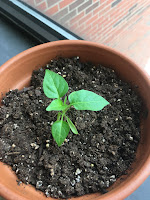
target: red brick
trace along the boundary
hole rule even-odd
[[[104,17],[102,17],[104,16],[100,17],[92,23],[92,26],[98,25],[99,23],[104,21]]]
[[[35,0],[36,4],[38,4],[42,2],[44,0]]]
[[[109,34],[107,33],[103,33],[105,32],[101,31],[101,36],[100,36],[102,41],[104,41],[108,39],[109,38]],[[113,31],[112,32],[113,34]],[[112,34],[111,33],[111,35],[112,35]]]
[[[103,41],[106,43],[108,43],[109,42],[117,36],[118,36],[119,33],[121,33],[122,29],[120,29],[118,30],[114,33],[109,36],[106,40]]]
[[[83,35],[87,35],[87,33],[90,29],[91,31],[91,25],[87,27],[86,25],[85,28],[80,31],[80,34]]]
[[[74,18],[70,20],[70,24],[72,24],[79,21],[84,15],[84,11],[82,12],[78,15],[74,17]]]
[[[96,38],[97,34],[100,30],[96,25],[95,27],[93,27],[86,32],[86,35],[91,38],[92,37],[95,35]]]
[[[72,30],[76,30],[78,27],[78,22],[74,23],[73,25],[69,26],[69,29]]]
[[[88,26],[84,29],[80,31],[81,36],[82,34],[86,35],[87,31],[88,31],[93,27],[90,25]]]
[[[128,11],[127,5],[131,6],[130,2],[132,1],[129,2],[123,1],[122,8],[121,6],[119,10],[118,7],[116,8],[111,9],[110,11],[106,10],[104,10],[108,8],[103,8],[105,9],[99,12],[100,13],[100,17],[104,12],[104,16],[106,12],[106,15],[110,15],[111,20],[113,20],[113,18],[118,17],[121,19],[121,16],[125,15],[129,12]],[[127,2],[129,4],[126,5]],[[120,2],[119,5],[120,7]]]
[[[97,7],[97,12],[96,12],[96,8],[93,12],[97,13],[99,12],[100,14],[100,18],[98,19],[95,18],[96,14],[93,18],[92,14],[84,16],[82,12],[82,14],[75,17],[70,21],[71,27],[70,25],[70,29],[75,30],[76,34],[83,35],[85,39],[86,38],[91,40],[100,41],[104,43],[110,44],[110,42],[113,46],[116,42],[125,38],[127,34],[131,33],[131,29],[127,30],[128,26],[129,26],[136,21],[137,17],[138,16],[133,16],[128,22],[125,20],[121,23],[115,28],[112,27],[117,21],[125,16],[128,12],[129,8],[131,8],[135,3],[135,1],[133,0],[129,2],[125,1],[120,2],[116,8],[110,9],[111,2],[115,1],[105,0],[101,0],[101,7],[100,5],[98,9]],[[127,45],[125,45],[122,40],[120,41],[120,45],[123,44],[123,49],[127,49]],[[134,33],[133,36],[127,38],[129,44],[133,39]],[[138,5],[140,6],[135,7],[134,12],[144,5],[140,4]],[[141,4],[141,0],[137,0],[136,2],[140,2]],[[145,2],[144,0],[144,4],[145,6]],[[89,23],[91,23],[90,25],[89,27]],[[109,18],[110,15],[110,20]],[[79,20],[79,25],[78,23]]]
[[[93,12],[93,14],[95,14],[100,11],[100,6],[96,8]]]
[[[45,2],[42,3],[35,7],[36,9],[40,11],[44,11],[47,7]]]
[[[114,36],[110,36],[112,37],[109,37],[105,40],[102,39],[102,42],[106,44],[109,43],[113,38],[114,40]]]
[[[120,6],[120,8],[117,7],[116,10],[114,7],[110,13],[109,11],[110,17],[113,17],[114,18],[119,16],[121,19],[120,15],[124,16],[123,15],[123,12],[125,16],[128,12],[129,11],[127,10],[133,5],[129,3],[133,1],[127,2],[128,3],[127,5],[125,0],[124,2],[123,0],[123,4],[121,4],[122,2],[120,2],[118,6]],[[129,8],[128,7],[129,5]]]
[[[80,12],[84,10],[89,6],[92,5],[92,0],[88,0],[86,1],[80,6],[79,6],[77,10],[79,11],[77,12]],[[79,1],[82,2],[81,0]]]
[[[106,12],[106,16],[109,15],[110,15],[110,20],[114,21],[114,23],[119,20],[119,17],[120,19],[122,15],[123,16],[127,14],[128,13],[128,9],[125,8],[127,7],[123,7],[122,11],[121,9],[116,9],[118,10],[114,9],[110,10],[110,13],[108,9],[107,11],[108,8],[105,7],[103,10],[101,10],[99,14],[101,15],[99,16],[103,16],[104,14],[104,17]],[[115,20],[112,18],[117,18]],[[124,11],[125,9],[125,13]]]
[[[105,29],[105,31],[103,31],[104,35],[107,31],[108,33],[112,28],[113,25],[120,19],[124,16],[124,14],[121,14],[123,15],[120,15],[116,18],[112,20],[110,19],[109,21],[108,19],[104,17],[105,21],[102,21],[100,25],[103,24]],[[122,21],[122,23],[121,22],[117,27],[121,25],[121,27],[123,22],[123,24],[126,24],[126,21]],[[121,17],[119,16],[123,16]]]
[[[98,42],[97,38],[99,38],[97,36],[93,35],[90,37],[90,41],[97,42]]]
[[[71,28],[70,27],[68,22],[64,22],[66,23],[63,23],[63,26],[67,28]]]
[[[132,25],[132,23],[133,23],[140,17],[137,15],[136,15],[132,16],[132,17],[129,21],[128,26]],[[140,31],[139,29],[138,33]],[[143,28],[142,31],[143,33]]]
[[[113,2],[115,0],[103,0],[99,1],[102,3],[106,2],[107,4],[108,6],[108,4]]]
[[[91,27],[92,28],[88,28],[88,30],[86,30],[85,34],[87,35],[85,36],[91,37],[91,36],[93,32],[93,28]]]
[[[35,6],[35,4],[34,0],[27,0],[26,2],[28,5]]]
[[[59,3],[60,9],[61,9],[67,6],[68,5],[69,5],[75,0],[63,0]]]
[[[100,6],[96,9],[93,11],[94,16],[97,12],[101,15],[104,14],[109,10],[110,10],[111,13],[111,11],[110,8],[111,9],[109,5],[108,7],[106,3],[104,3],[104,4]]]
[[[134,1],[130,1],[129,3],[127,2],[125,2],[125,6],[127,7],[127,9],[133,8],[131,7],[133,6],[138,2]],[[137,7],[140,5],[138,3],[137,5],[134,9],[134,10],[138,8]],[[122,2],[121,6],[123,4]]]
[[[83,29],[84,31],[85,26],[83,23],[82,25],[77,27],[75,31],[80,35],[80,33]]]
[[[115,14],[110,16],[110,20],[108,24],[109,25],[113,25],[117,23],[117,22],[125,17],[127,13],[120,12],[120,13]],[[119,22],[121,23],[125,23],[125,20],[121,21],[123,22]]]
[[[79,22],[79,24],[81,24],[88,20],[90,17],[91,19],[92,13],[89,13],[89,14],[82,18]]]
[[[134,2],[133,1],[127,2],[128,1],[123,1],[124,4],[121,4],[122,2],[119,3],[119,7],[121,5],[123,6],[118,9],[118,7],[116,11],[116,9],[112,9],[115,11],[111,12],[110,11],[110,16],[114,18],[120,18],[121,20],[121,16],[123,16],[127,14],[130,7],[131,8],[133,6]]]
[[[99,12],[99,16],[105,15],[105,13],[109,11],[110,9],[110,7],[106,7]],[[110,11],[110,12],[111,12],[112,11]],[[107,13],[107,14],[108,14],[109,13]]]
[[[107,16],[103,16],[99,18],[101,20],[97,21],[98,28],[99,26],[100,28],[103,24],[104,29],[108,23],[108,21]]]
[[[86,23],[86,25],[92,24],[92,22],[96,20],[97,18],[98,20],[98,14],[89,19]]]
[[[131,7],[132,7],[131,3],[134,4],[132,0],[131,1],[127,2],[129,1],[123,1],[119,2],[119,3],[116,8],[116,9],[120,8],[118,9],[123,8],[124,10],[124,6],[125,6],[127,10]],[[114,8],[115,10],[115,7]]]
[[[95,27],[91,29],[88,33],[92,35],[95,35],[96,36],[99,30],[96,25]]]
[[[119,19],[123,18],[121,17],[124,16],[129,12],[125,9],[127,8],[124,8],[123,12],[122,9],[118,10],[113,9],[115,10],[113,12],[109,12],[111,20],[113,20],[117,18],[118,18],[119,15]],[[121,16],[120,17],[120,15],[121,15]]]
[[[91,27],[93,28],[89,31],[89,35],[90,33],[91,35],[96,37],[98,32],[101,30],[96,26],[95,27]]]
[[[78,27],[77,26],[76,31],[80,32],[82,30],[85,28],[85,24],[81,24],[80,26],[78,22]]]
[[[55,12],[54,19],[57,21],[65,17],[66,17],[66,16],[68,13],[68,7],[66,7],[60,10],[56,13]],[[69,17],[68,20],[70,19]]]
[[[117,36],[117,38],[119,34],[120,35],[124,30],[125,32],[125,27],[129,25],[127,23],[122,26],[124,27],[118,27],[118,29],[115,28],[115,30],[110,32],[108,33],[110,34],[106,34],[109,32],[104,33],[102,33],[107,35],[107,38],[106,36],[103,38],[105,42],[106,40],[108,43],[108,39],[110,43],[111,39],[110,38]],[[126,35],[128,33],[126,30]]]
[[[56,5],[46,11],[45,14],[49,16],[53,15],[58,12],[58,5]]]
[[[118,33],[118,29],[117,28],[113,29],[111,25],[109,28],[108,26],[108,29],[102,32],[105,36],[104,35],[104,39],[107,39],[109,36],[110,34],[112,36],[113,34],[113,36],[117,34]],[[121,30],[123,30],[122,27]]]
[[[97,12],[98,12],[102,11],[107,5],[107,1],[104,2],[106,3],[100,4],[101,5],[94,10],[93,11],[94,16]]]

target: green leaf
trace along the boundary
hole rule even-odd
[[[71,120],[66,116],[67,117],[67,121],[69,125],[70,128],[74,134],[78,134],[78,132],[75,126]]]
[[[64,105],[62,101],[60,99],[56,99],[55,101],[54,99],[46,109],[46,111],[53,111],[51,110],[56,111],[60,111],[65,110],[68,106],[69,105]]]
[[[58,121],[57,121],[53,123],[52,128],[52,135],[58,146],[61,146],[64,141],[68,135],[69,133],[70,128],[67,122],[66,122],[62,120]]]
[[[45,74],[43,82],[43,90],[45,94],[48,98],[59,98],[63,96],[67,93],[68,89],[68,84],[63,77],[54,72],[47,69],[46,71],[45,69]]]
[[[78,90],[80,91],[76,91],[70,94],[68,98],[70,103],[74,106],[76,110],[87,110],[98,111],[102,109],[107,105],[110,103],[102,97],[98,95],[93,92],[86,90]]]

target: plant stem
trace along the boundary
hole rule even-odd
[[[68,105],[66,109],[61,112],[58,113],[57,117],[57,121],[61,120],[60,119],[60,117],[62,121],[64,116],[65,118],[66,115],[65,114],[71,106],[72,105]]]
[[[60,111],[57,116],[57,121],[59,121],[62,114]]]
[[[64,110],[64,113],[66,113],[69,109],[71,106],[71,104],[67,105],[69,106]]]
[[[64,104],[65,106],[67,99],[67,95],[64,100]]]

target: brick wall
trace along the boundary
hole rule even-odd
[[[147,41],[150,41],[150,0],[23,0],[37,9],[67,28],[69,29],[86,40],[98,42],[112,47],[126,54],[135,60],[139,64],[142,66],[146,64],[149,54],[148,50],[149,46]],[[145,52],[143,57],[143,53],[138,52]]]

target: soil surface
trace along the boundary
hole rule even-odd
[[[69,135],[62,146],[58,147],[51,135],[51,124],[56,121],[57,111],[46,112],[46,108],[52,100],[47,98],[43,93],[42,84],[45,72],[43,68],[33,72],[30,88],[25,88],[21,91],[15,90],[8,92],[2,101],[3,105],[0,109],[0,160],[10,165],[17,175],[19,179],[18,184],[22,182],[33,185],[38,189],[44,192],[47,197],[66,198],[73,196],[78,196],[99,191],[104,193],[107,192],[107,188],[115,182],[117,178],[124,174],[134,160],[136,151],[140,138],[140,113],[142,109],[142,101],[127,83],[120,80],[112,69],[106,68],[100,65],[96,67],[90,63],[81,63],[78,56],[72,59],[60,58],[57,60],[53,60],[45,67],[63,76],[68,83],[69,87],[69,93],[82,89],[86,89],[94,92],[104,97],[110,104],[100,111],[96,112],[90,111],[77,111],[72,108],[67,113],[78,129],[79,135],[75,135],[70,131]]]

